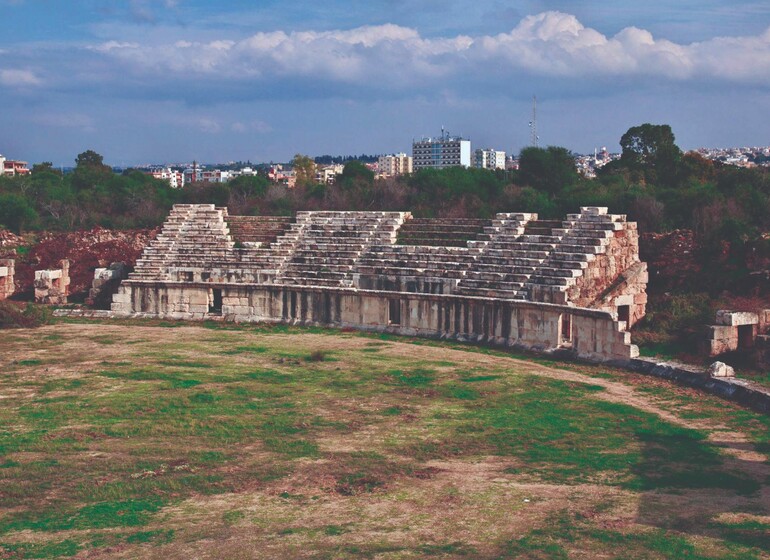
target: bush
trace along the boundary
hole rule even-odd
[[[20,305],[7,301],[0,301],[0,329],[9,328],[32,328],[41,326],[50,323],[52,316],[50,309],[43,306],[38,306],[28,303],[24,309]]]
[[[311,362],[320,362],[324,361],[326,357],[325,352],[324,352],[320,350],[315,350],[317,351],[313,351],[308,357],[307,360]]]

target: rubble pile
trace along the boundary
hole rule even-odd
[[[65,233],[43,233],[38,242],[24,259],[16,262],[16,282],[20,292],[30,292],[33,288],[35,270],[58,268],[60,260],[66,257],[71,263],[69,274],[71,283],[69,289],[71,295],[86,292],[92,287],[95,269],[107,267],[114,262],[122,262],[132,268],[148,243],[157,234],[157,230],[138,230],[116,231],[99,228],[90,230]]]
[[[0,256],[9,256],[15,253],[15,249],[22,244],[22,238],[7,230],[0,229]]]
[[[702,271],[702,265],[698,262],[697,255],[700,247],[692,230],[675,230],[667,233],[645,233],[640,236],[639,246],[640,260],[648,262],[650,290],[660,292],[669,291],[688,286],[692,278],[700,275]]]

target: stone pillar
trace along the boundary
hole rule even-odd
[[[34,284],[35,290],[35,299],[36,303],[52,304],[66,304],[69,291],[70,278],[69,277],[69,261],[65,259],[61,260],[59,269],[36,271]]]
[[[15,261],[12,259],[0,259],[0,300],[6,299],[14,293],[15,289],[14,281],[15,267]]]

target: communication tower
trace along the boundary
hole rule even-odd
[[[529,123],[530,130],[531,136],[530,144],[535,147],[538,147],[539,141],[539,137],[537,131],[537,105],[536,96],[533,96],[532,119]]]

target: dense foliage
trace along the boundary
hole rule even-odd
[[[74,172],[63,176],[47,162],[35,165],[29,177],[0,178],[0,224],[16,232],[40,229],[69,230],[94,226],[121,228],[152,227],[160,224],[174,202],[209,203],[228,206],[232,214],[285,214],[308,209],[410,210],[417,216],[468,216],[489,217],[500,211],[536,211],[543,217],[558,217],[587,205],[604,205],[639,222],[641,231],[660,231],[690,227],[705,244],[758,239],[761,233],[770,230],[770,176],[765,168],[743,169],[714,163],[694,153],[681,154],[669,126],[646,124],[631,128],[622,138],[623,156],[602,169],[596,179],[586,179],[575,171],[573,155],[563,147],[525,148],[521,154],[519,171],[510,172],[455,168],[440,170],[423,170],[409,176],[376,180],[373,173],[357,160],[348,161],[334,186],[315,183],[315,162],[299,153],[295,158],[298,180],[295,188],[272,184],[263,176],[243,176],[225,184],[193,184],[177,190],[139,171],[129,170],[118,176],[103,164],[101,156],[90,150],[78,155]]]

